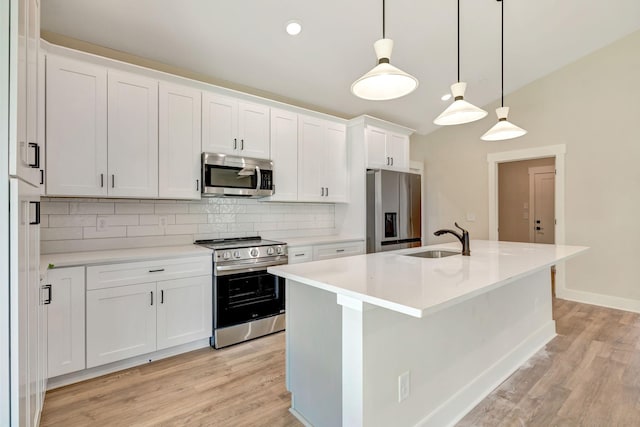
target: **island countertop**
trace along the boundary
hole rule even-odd
[[[384,252],[298,264],[269,267],[268,272],[278,276],[384,308],[419,318],[505,285],[512,281],[553,265],[558,262],[576,255],[588,249],[589,247],[489,241],[471,241],[471,256],[454,255],[449,257],[432,259],[406,256],[407,254],[429,250],[442,249],[460,251],[460,244],[456,242],[388,252]]]

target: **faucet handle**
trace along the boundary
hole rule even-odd
[[[455,227],[456,227],[462,231],[463,233],[464,235],[464,233],[468,234],[468,231],[464,229],[457,224],[457,222],[454,222]]]

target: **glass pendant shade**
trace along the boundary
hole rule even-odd
[[[374,47],[378,60],[378,64],[370,71],[354,82],[351,87],[351,92],[357,97],[368,100],[388,100],[398,98],[407,95],[415,90],[419,84],[416,78],[392,65],[389,62],[393,46],[393,40],[384,38],[379,40],[374,43]]]
[[[451,92],[454,98],[454,102],[434,120],[434,123],[438,125],[457,125],[472,122],[484,118],[488,113],[484,110],[464,100],[464,93],[466,89],[466,82],[457,82],[451,86]]]
[[[525,135],[527,131],[507,121],[509,107],[500,107],[495,110],[498,117],[498,122],[481,137],[482,140],[489,141],[494,141],[512,139]]]

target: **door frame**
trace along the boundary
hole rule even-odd
[[[487,154],[489,194],[489,240],[498,241],[498,214],[499,210],[498,201],[498,167],[499,163],[551,157],[555,157],[555,170],[556,168],[554,203],[556,224],[555,225],[555,245],[565,245],[565,166],[566,144],[553,145],[528,148]],[[564,262],[558,262],[556,266],[556,290],[561,298],[565,287],[565,273]]]
[[[532,242],[535,240],[535,235],[534,231],[535,223],[535,174],[554,173],[555,171],[555,166],[539,166],[537,167],[532,167],[528,168],[529,180],[529,241]],[[555,234],[554,235],[554,244],[556,243]],[[554,189],[554,198],[555,196],[555,187]],[[555,184],[555,178],[554,181]]]

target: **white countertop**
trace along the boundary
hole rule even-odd
[[[273,239],[276,240],[280,240],[287,243],[288,247],[297,247],[301,246],[322,244],[341,243],[353,241],[363,241],[366,239],[363,237],[350,236],[332,235],[327,236],[317,236],[305,237],[285,238]]]
[[[212,255],[212,250],[198,245],[181,245],[177,246],[155,247],[113,250],[93,251],[78,252],[54,254],[41,254],[41,272],[47,269],[49,264],[53,264],[55,268],[96,264],[139,261],[163,258],[171,258]]]
[[[460,251],[461,245],[457,242],[403,250],[363,255],[290,265],[271,267],[267,271],[276,275],[371,304],[419,318],[444,308],[458,303],[550,266],[561,260],[574,256],[588,249],[584,247],[489,241],[470,241],[471,256],[458,255],[437,259],[429,259],[401,255],[431,249],[446,249]]]

